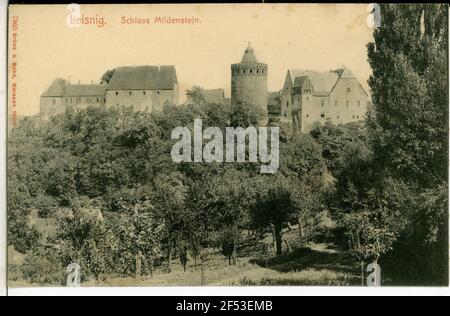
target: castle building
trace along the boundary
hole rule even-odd
[[[134,111],[146,111],[150,112],[163,109],[164,104],[178,104],[179,100],[179,86],[175,66],[139,66],[137,67],[120,67],[116,69],[106,89],[106,108],[117,106],[133,107]]]
[[[40,116],[42,120],[47,120],[52,116],[65,113],[70,110],[77,111],[87,108],[89,106],[105,106],[105,85],[97,84],[70,84],[65,79],[57,78],[52,83],[48,89],[41,95],[40,102]]]
[[[176,71],[174,66],[141,66],[137,67],[121,67],[116,69],[108,84],[70,84],[66,80],[59,78],[54,80],[48,89],[41,95],[40,102],[40,115],[42,120],[47,120],[52,116],[65,113],[72,110],[77,111],[84,109],[90,106],[99,106],[109,108],[115,106],[120,106],[131,107],[136,111],[150,111],[160,110],[165,103],[178,104],[179,98],[179,89]]]
[[[242,104],[243,105],[251,105],[259,107],[267,114],[267,106],[268,96],[267,85],[268,65],[263,63],[258,62],[253,49],[249,44],[240,63],[231,65],[232,78],[231,83],[231,101],[232,105]]]
[[[52,116],[65,113],[67,109],[64,103],[64,95],[67,84],[66,80],[59,78],[54,80],[46,91],[41,95],[40,100],[40,116],[42,120],[48,120]]]
[[[302,131],[307,132],[312,129],[313,125],[318,122],[323,123],[329,121],[336,124],[343,124],[356,121],[363,120],[367,112],[368,99],[368,95],[358,80],[347,67],[327,72],[321,72],[306,70],[288,70],[280,99],[280,116],[286,118],[291,118],[295,126]]]

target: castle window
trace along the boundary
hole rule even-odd
[[[99,98],[97,98],[97,103],[99,103]]]
[[[143,95],[145,96],[146,95],[146,91],[143,91]]]
[[[253,72],[253,70],[250,70],[251,75]]]
[[[308,100],[306,101],[309,101],[309,97],[305,98]]]
[[[353,119],[355,119],[355,115],[353,115]]]
[[[159,96],[160,95],[160,91],[157,91],[157,95]]]
[[[246,72],[245,68],[243,71],[243,74],[247,73]]]
[[[351,89],[349,88],[347,88],[347,93],[350,93]]]
[[[309,114],[306,114],[306,117],[309,118]]]
[[[288,103],[287,101],[286,106],[289,107],[289,102]]]
[[[337,115],[337,119],[340,119],[340,117],[341,116]]]
[[[131,90],[129,93],[130,97],[132,94]]]
[[[259,72],[261,71],[257,70],[257,74],[261,73]]]
[[[359,119],[360,118],[358,114],[357,119]]]
[[[117,90],[115,94],[117,97],[119,94],[119,92]]]
[[[321,118],[325,118],[325,113],[323,111],[321,114]]]

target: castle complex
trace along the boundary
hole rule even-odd
[[[325,72],[306,70],[288,70],[283,88],[278,92],[268,92],[267,84],[268,76],[268,65],[258,61],[253,48],[249,44],[240,63],[231,65],[231,106],[240,104],[259,107],[269,116],[275,116],[291,122],[297,128],[304,132],[308,131],[317,123],[331,122],[336,123],[347,123],[364,119],[367,111],[368,95],[360,83],[348,68],[342,68]],[[78,111],[90,106],[99,106],[107,108],[118,106],[132,107],[136,111],[158,111],[166,104],[179,104],[179,86],[175,66],[140,66],[138,67],[120,67],[115,70],[108,83],[100,84],[72,84],[63,79],[55,79],[48,89],[41,95],[40,105],[41,119],[46,120],[51,116],[61,114],[71,110]],[[206,102],[230,106],[230,100],[226,99],[223,89],[210,90],[201,88],[201,92]],[[187,103],[193,101],[188,99]]]

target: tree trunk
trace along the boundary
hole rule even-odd
[[[301,242],[301,246],[303,247],[306,246],[305,239],[305,235],[304,226],[303,222],[301,218],[298,219],[299,229],[299,234]]]
[[[276,255],[278,256],[282,255],[282,227],[280,224],[276,224],[275,227],[275,231],[276,249]]]
[[[172,242],[170,239],[168,247],[168,268],[169,272],[171,272],[172,260]]]
[[[150,258],[150,273],[152,279],[153,277],[153,269],[154,265],[153,258]]]
[[[233,265],[235,265],[236,267],[237,263],[237,251],[236,246],[237,248],[236,240],[234,240],[233,243],[234,243],[233,258]]]
[[[363,287],[365,286],[365,282],[364,277],[365,276],[364,269],[364,261],[361,261],[361,282],[363,283],[361,283]]]

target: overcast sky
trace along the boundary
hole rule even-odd
[[[125,5],[81,6],[81,14],[88,17],[106,17],[107,25],[102,28],[92,25],[84,25],[80,28],[69,28],[66,24],[68,13],[66,6],[16,6],[11,8],[10,17],[19,16],[17,51],[18,55],[17,104],[18,115],[33,115],[39,113],[39,97],[56,77],[71,78],[72,83],[98,81],[105,71],[118,66],[137,65],[176,65],[182,102],[185,98],[184,91],[194,85],[210,88],[224,88],[226,95],[230,97],[230,64],[240,62],[248,42],[251,42],[259,61],[269,64],[268,91],[276,91],[282,88],[287,69],[294,68],[317,70],[335,69],[344,65],[350,68],[366,89],[371,70],[367,60],[366,44],[372,40],[372,31],[367,24],[367,5],[265,5]],[[195,25],[155,25],[154,20],[156,16],[177,17],[198,17],[202,23]],[[152,20],[150,25],[121,25],[122,16]]]

